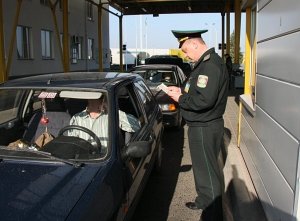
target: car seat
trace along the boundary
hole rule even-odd
[[[34,114],[30,120],[28,124],[27,128],[24,133],[23,138],[27,141],[33,143],[36,139],[39,136],[46,131],[51,134],[55,137],[57,136],[60,129],[68,125],[70,121],[71,117],[69,113],[67,113],[65,107],[64,102],[63,100],[59,98],[54,98],[56,99],[46,99],[46,115],[49,120],[50,121],[46,124],[41,124],[40,121],[42,117],[42,112],[40,111]]]

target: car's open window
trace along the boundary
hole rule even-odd
[[[150,119],[152,115],[154,110],[155,110],[156,103],[152,94],[148,87],[142,82],[144,81],[137,81],[139,82],[135,82],[134,84],[140,99],[143,104],[144,110],[145,108],[146,115],[148,120]]]
[[[131,84],[128,84],[128,85],[120,87],[118,90],[117,95],[117,105],[119,110],[127,114],[131,115],[138,120],[141,127],[145,124],[146,121],[144,116],[143,113],[143,112],[138,104],[138,99],[137,99]]]
[[[19,112],[19,110],[23,95],[24,95],[24,91],[22,90],[16,90],[13,89],[9,90],[0,90],[0,124],[7,122],[16,118]]]

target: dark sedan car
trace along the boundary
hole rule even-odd
[[[163,121],[165,126],[175,127],[180,128],[182,123],[182,117],[180,113],[180,108],[178,107],[178,103],[173,101],[167,94],[156,87],[162,83],[168,86],[173,86],[182,87],[186,79],[186,77],[181,69],[177,65],[159,64],[150,64],[148,65],[143,65],[134,67],[130,72],[141,75],[144,79],[146,83],[150,88],[153,93],[154,93],[163,113]]]
[[[162,113],[151,92],[139,75],[119,73],[61,73],[29,77],[9,81],[0,85],[0,213],[1,220],[99,220],[103,221],[122,220],[129,220],[152,168],[160,169],[162,153],[161,140],[163,131],[162,120]],[[92,125],[93,130],[80,126],[69,125],[70,120],[76,113],[89,112],[86,108],[88,100],[96,100],[101,98],[106,111],[100,114],[106,121],[105,127],[99,128],[98,123]],[[124,121],[124,116],[129,116],[137,121],[139,125],[138,130],[132,131],[122,130],[129,127],[131,123],[121,125],[121,117]],[[70,135],[74,129],[87,134],[88,139]],[[100,131],[102,136],[96,135],[94,131]]]

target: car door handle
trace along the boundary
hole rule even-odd
[[[151,133],[149,138],[150,138],[149,140],[152,144],[156,138],[156,136],[154,132]]]

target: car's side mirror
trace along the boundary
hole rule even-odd
[[[122,153],[122,157],[123,159],[127,159],[129,157],[136,158],[140,158],[145,157],[151,152],[151,148],[152,144],[150,141],[134,141],[136,142],[131,142],[125,147],[123,152]]]

